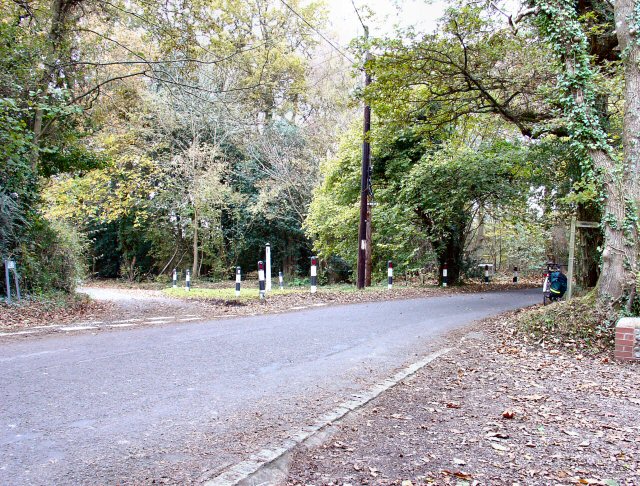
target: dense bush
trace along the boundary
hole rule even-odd
[[[74,228],[62,222],[51,222],[39,217],[32,224],[28,230],[29,237],[24,240],[18,250],[17,261],[24,290],[31,293],[47,293],[53,291],[73,292],[78,282],[84,275],[86,242]]]

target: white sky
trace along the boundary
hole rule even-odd
[[[369,24],[370,35],[374,37],[392,33],[395,25],[400,25],[404,27],[413,26],[420,32],[426,32],[434,30],[437,19],[441,17],[447,3],[443,0],[355,0],[356,7],[363,14],[362,6],[367,5],[375,14],[374,19],[364,22]],[[348,44],[351,39],[364,33],[354,9],[351,0],[326,0],[329,7],[329,20],[328,33],[335,35],[342,46]]]

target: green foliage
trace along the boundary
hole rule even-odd
[[[17,255],[18,263],[24,290],[35,293],[48,293],[54,291],[73,292],[79,280],[83,277],[85,272],[84,255],[86,248],[86,241],[73,226],[60,222],[50,222],[42,218],[37,218],[30,226],[28,232],[28,238],[21,242]]]

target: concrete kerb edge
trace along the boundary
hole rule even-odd
[[[321,417],[314,425],[303,428],[292,434],[291,438],[281,443],[278,447],[271,449],[264,449],[253,455],[248,459],[232,466],[217,476],[204,482],[204,486],[238,486],[268,484],[262,481],[252,481],[260,472],[275,465],[278,461],[286,456],[296,448],[304,444],[333,426],[351,413],[361,408],[405,379],[413,375],[421,369],[438,358],[450,352],[454,348],[443,348],[408,366],[397,373],[390,378],[355,396],[356,398],[340,404],[337,408]]]

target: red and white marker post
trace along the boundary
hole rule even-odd
[[[310,288],[311,293],[316,293],[317,289],[317,256],[313,256],[312,255],[311,260],[310,280],[311,290]]]
[[[258,265],[259,290],[260,300],[264,300],[265,298],[265,273],[264,262],[259,260]]]

